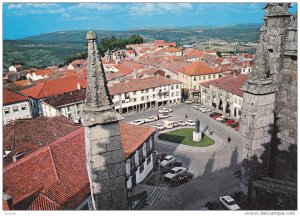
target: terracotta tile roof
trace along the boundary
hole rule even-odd
[[[50,118],[44,117],[39,117],[32,119],[23,119],[17,120],[8,124],[3,126],[3,151],[13,151],[3,159],[3,165],[6,166],[13,162],[13,156],[18,152],[23,152],[27,155],[53,142],[59,138],[64,136],[72,132],[80,127],[80,126],[74,123],[69,119],[63,116],[59,116]]]
[[[219,88],[236,95],[242,97],[243,95],[243,91],[240,90],[240,89],[247,80],[249,76],[247,75],[241,75],[237,76],[229,75],[219,79],[213,80],[203,83],[200,84],[207,87],[208,87],[211,85]]]
[[[155,40],[153,44],[156,46],[163,46],[165,42],[164,40]]]
[[[78,90],[70,92],[66,92],[60,95],[57,95],[51,96],[44,100],[44,102],[54,107],[59,107],[59,106],[73,103],[81,101],[84,101],[86,97],[86,90],[84,89],[80,90]]]
[[[175,47],[171,47],[167,49],[166,48],[166,52],[180,52],[180,49],[179,49]]]
[[[55,69],[44,69],[42,70],[38,70],[30,73],[30,74],[34,74],[43,76],[51,74],[54,70]]]
[[[184,50],[185,55],[189,58],[201,58],[205,53],[204,51],[198,50],[188,48]]]
[[[107,81],[114,80],[112,79],[124,77],[127,75],[123,73],[119,71],[119,72],[112,73],[108,74],[106,74],[106,77]]]
[[[123,81],[119,83],[115,83],[110,86],[109,87],[109,91],[110,95],[117,95],[123,93],[137,91],[145,89],[147,89],[162,86],[174,84],[180,84],[180,82],[175,80],[168,79],[163,77],[151,77],[149,78],[138,79],[126,80],[121,80]]]
[[[45,187],[49,186],[58,180],[58,176],[56,170],[52,155],[49,147],[45,147],[34,152],[27,157],[25,157],[16,162],[4,167],[3,172],[3,190],[13,198],[13,205],[17,205],[17,203],[25,199],[32,194],[42,190]]]
[[[22,87],[25,86],[31,85],[33,83],[29,80],[18,80],[20,81],[15,81],[14,84],[15,84]]]
[[[28,101],[29,101],[29,98],[18,93],[13,92],[6,89],[3,89],[3,105],[7,105],[21,102]]]
[[[124,154],[125,158],[127,158],[141,146],[155,131],[155,128],[151,127],[142,126],[138,126],[131,124],[123,122],[120,122],[120,130],[122,142],[124,150]]]
[[[80,84],[82,88],[86,88],[86,80],[82,78],[75,76],[70,76],[72,77],[68,77],[59,79],[51,80],[44,82],[41,83],[35,86],[21,91],[22,94],[29,96],[36,99],[40,99],[55,95],[65,93],[63,92],[68,92],[77,90],[78,88],[77,84],[79,83]]]
[[[90,187],[86,167],[84,127],[81,128],[63,137],[51,144],[42,148],[5,168],[4,169],[4,189],[7,194],[11,195],[15,205],[19,202],[23,203],[22,209],[39,210],[74,209],[86,198],[90,195]],[[155,129],[150,127],[146,127],[136,126],[131,124],[120,122],[120,129],[122,142],[124,149],[124,154],[126,158],[138,148],[154,133]]]
[[[162,63],[159,65],[160,67],[170,71],[176,74],[181,71],[183,67],[188,66],[189,64],[185,62],[175,61],[171,62],[166,62]]]
[[[214,68],[209,67],[206,63],[202,62],[194,62],[184,67],[181,71],[183,73],[190,76],[196,76],[201,75],[214,74],[219,72],[214,69]]]

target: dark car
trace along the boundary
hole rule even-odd
[[[175,177],[170,180],[170,183],[174,186],[178,186],[188,181],[189,181],[193,178],[194,174],[190,173],[192,172],[185,171],[179,174]]]
[[[209,115],[212,119],[215,115],[219,115],[219,116],[222,114],[215,112],[212,113]]]
[[[167,155],[166,153],[157,153],[156,151],[155,155],[155,159],[158,161],[163,161],[164,159]]]
[[[231,127],[234,128],[240,123],[238,122],[236,122],[232,124],[231,123]]]
[[[164,165],[163,171],[164,173],[168,173],[171,169],[175,167],[179,167],[182,166],[182,162],[178,161],[173,161],[169,163],[165,166]]]

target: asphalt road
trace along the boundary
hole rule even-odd
[[[183,209],[186,210],[198,210],[205,205],[206,202],[213,202],[217,201],[218,197],[225,195],[231,195],[235,192],[239,191],[239,179],[234,178],[234,172],[241,169],[242,155],[242,140],[239,132],[209,117],[209,113],[203,113],[192,108],[193,104],[189,105],[185,104],[180,104],[172,106],[167,106],[173,109],[172,117],[167,120],[185,120],[185,114],[188,113],[188,119],[196,120],[198,117],[202,129],[212,128],[214,132],[212,136],[215,140],[222,147],[217,149],[213,148],[201,148],[201,151],[194,148],[189,148],[185,146],[181,148],[182,145],[166,145],[160,142],[155,143],[155,147],[158,152],[164,152],[173,155],[179,160],[183,162],[183,166],[188,168],[188,170],[195,174],[193,180],[178,187],[168,187],[168,191],[160,200],[150,207],[146,207],[146,209],[167,210]],[[143,112],[124,115],[126,123],[139,119],[158,114],[158,108]],[[152,126],[163,120],[160,120],[155,122],[145,124],[143,125]],[[226,142],[229,135],[232,139],[230,143]]]

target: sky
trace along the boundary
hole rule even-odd
[[[243,24],[261,24],[263,21],[264,9],[263,11],[264,3],[3,3],[3,39],[19,39],[29,36],[58,31],[73,30],[123,30],[141,28],[168,27],[214,26],[221,26]],[[295,4],[293,10],[295,10]]]

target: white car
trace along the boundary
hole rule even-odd
[[[145,119],[145,122],[152,122],[158,120],[158,116],[157,115],[155,116],[151,116]]]
[[[157,131],[161,131],[165,129],[164,125],[162,124],[156,124],[155,127],[157,130]]]
[[[161,119],[165,118],[168,118],[172,116],[170,113],[165,113],[163,114],[159,114],[159,118],[163,118]]]
[[[166,113],[173,112],[173,110],[168,108],[164,108],[160,110],[159,109],[159,113]]]
[[[202,107],[202,112],[210,112],[211,110],[205,107],[203,109]]]
[[[239,210],[240,208],[235,202],[235,201],[232,197],[228,196],[221,196],[223,197],[219,197],[219,201],[221,202],[224,207],[230,210]]]
[[[166,120],[162,121],[163,126],[167,129],[172,129],[174,126],[173,121],[169,121]]]
[[[187,168],[181,167],[175,167],[171,169],[168,173],[164,175],[165,178],[169,180],[173,178],[174,177],[175,177],[179,174],[187,170],[185,169]]]
[[[169,155],[165,157],[163,161],[162,161],[160,165],[163,167],[167,165],[169,163],[176,160],[176,158],[174,156],[170,155]]]
[[[227,117],[222,115],[220,117],[216,118],[217,121],[221,121],[225,118]]]
[[[186,122],[182,120],[178,120],[177,122],[179,126],[186,126],[188,124]]]
[[[199,110],[199,106],[200,105],[196,104],[192,106],[194,107],[193,108],[197,110]]]
[[[140,125],[145,123],[145,120],[141,119],[140,120],[136,120],[130,123],[136,125]]]
[[[192,120],[187,120],[186,123],[188,126],[195,126],[195,122]]]
[[[173,127],[178,127],[179,126],[178,122],[174,121],[171,121],[173,125]]]
[[[189,99],[184,102],[187,104],[195,103],[194,102],[194,100],[190,99]]]

